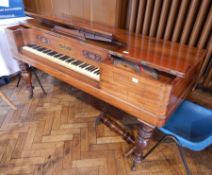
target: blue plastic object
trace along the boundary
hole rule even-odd
[[[182,146],[194,151],[200,151],[212,144],[212,110],[208,109],[205,108],[199,105],[193,103],[189,101],[184,101],[170,118],[164,127],[160,128],[159,129],[159,130],[168,135],[172,135],[173,136],[178,140],[181,145]]]

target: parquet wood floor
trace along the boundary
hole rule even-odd
[[[14,111],[2,101],[0,101],[0,175],[180,175],[184,174],[184,170],[177,153],[176,147],[171,143],[164,143],[138,167],[136,172],[130,172],[130,160],[124,157],[124,153],[131,147],[118,136],[102,125],[95,127],[95,118],[100,112],[96,107],[108,106],[98,100],[52,77],[42,73],[38,73],[45,88],[48,93],[47,97],[44,97],[38,85],[34,80],[35,90],[35,94],[33,99],[29,100],[25,85],[22,81],[17,89],[16,86],[16,80],[5,86],[1,87],[2,91],[7,94],[17,106],[18,110]],[[212,175],[212,149],[209,148],[201,152],[192,152],[186,149],[186,156],[193,175]],[[130,129],[134,125],[134,119],[123,120],[128,124]],[[123,116],[121,112],[112,108],[114,115]],[[151,145],[156,141],[152,140]]]

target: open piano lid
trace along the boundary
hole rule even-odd
[[[116,43],[124,43],[123,45],[115,49],[110,51],[111,54],[122,57],[126,59],[155,69],[170,74],[183,78],[187,72],[189,72],[192,65],[196,65],[201,63],[204,58],[206,54],[206,50],[196,48],[173,42],[166,41],[133,33],[130,33],[125,30],[113,27],[105,26],[105,25],[93,22],[83,19],[77,17],[69,16],[56,17],[44,16],[32,13],[26,12],[27,15],[37,19],[48,24],[53,24],[77,29],[84,30],[96,33],[111,39],[111,41],[116,41]]]

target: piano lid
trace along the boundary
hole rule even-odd
[[[195,65],[200,64],[204,58],[206,54],[206,50],[196,48],[189,46],[172,42],[145,36],[139,35],[141,34],[130,33],[125,30],[113,27],[106,26],[98,23],[93,22],[79,18],[71,16],[53,17],[40,15],[27,12],[27,15],[35,18],[45,22],[57,25],[66,26],[75,28],[98,33],[109,38],[115,39],[119,43],[126,43],[122,45],[122,46],[110,51],[110,53],[120,56],[128,60],[145,65],[170,74],[181,77],[183,78],[188,71]]]
[[[164,72],[183,78],[187,72],[189,72],[192,67],[198,64],[201,64],[206,54],[205,50],[178,44],[173,42],[166,41],[149,37],[140,36],[134,37],[130,36],[131,39],[128,44],[125,48],[121,48],[116,51],[111,53],[146,66],[154,68],[160,71]]]

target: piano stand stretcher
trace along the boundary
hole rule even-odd
[[[155,128],[140,122],[138,125],[137,129],[138,131],[137,138],[133,138],[135,137],[127,131],[119,124],[110,118],[106,115],[106,112],[103,112],[98,116],[96,120],[96,124],[98,124],[102,123],[118,134],[122,136],[124,140],[128,141],[126,142],[133,145],[132,148],[124,155],[127,157],[131,156],[132,160],[132,163],[131,170],[134,171],[136,170],[136,165],[142,162],[143,159],[144,161],[144,151],[148,144],[148,143],[152,136],[153,132]]]

